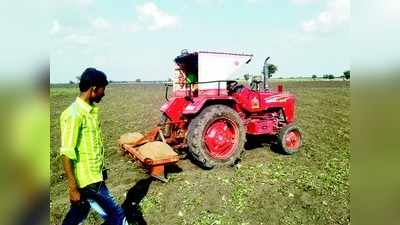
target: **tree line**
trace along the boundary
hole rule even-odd
[[[344,74],[340,76],[336,76],[332,74],[325,74],[319,77],[316,75],[315,74],[310,77],[314,80],[315,80],[318,78],[326,79],[331,80],[336,78],[340,78],[344,80],[350,80],[350,76],[351,72],[350,70],[347,70],[342,73]],[[268,67],[268,78],[271,78],[273,74],[277,72],[278,71],[278,67],[277,66],[273,64],[269,64]],[[110,81],[110,83],[124,83],[126,82],[127,84],[127,81]],[[137,83],[138,83],[142,82],[140,78],[138,78],[134,81]],[[80,76],[77,76],[76,79],[79,84]],[[70,84],[74,84],[76,82],[72,81],[69,81]],[[173,80],[170,78],[169,77],[168,82],[170,82]],[[297,77],[290,77],[294,79],[299,78]],[[302,78],[310,78],[308,77],[299,77]],[[279,77],[279,79],[283,79],[283,77]],[[247,78],[246,81],[248,78],[247,76]]]
[[[345,70],[341,76],[336,76],[332,74],[325,74],[319,77],[316,75],[315,74],[310,77],[314,80],[315,80],[318,78],[326,79],[331,80],[336,78],[340,78],[344,80],[349,80],[350,78],[350,74],[351,74],[350,70]],[[277,70],[278,72],[278,68],[277,66],[273,64],[269,64],[268,67],[268,75],[269,79]],[[303,78],[310,78],[308,77],[300,77]],[[281,79],[283,79],[283,77],[278,78]],[[296,79],[296,77],[293,77],[293,79]]]
[[[322,75],[321,79],[331,79],[340,78],[344,80],[349,80],[350,78],[350,74],[351,74],[350,70],[347,70],[343,72],[343,75],[335,77],[333,74],[326,74]],[[318,76],[316,75],[312,75],[312,79],[314,79],[314,80],[318,78]]]

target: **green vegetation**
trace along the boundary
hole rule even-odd
[[[268,77],[272,77],[272,74],[276,73],[278,71],[278,67],[276,65],[272,64],[268,64]]]
[[[273,152],[267,144],[245,151],[239,164],[231,168],[222,168],[211,170],[202,170],[188,160],[179,161],[178,165],[184,171],[170,174],[168,183],[152,182],[147,194],[140,204],[143,215],[149,225],[164,224],[168,225],[183,224],[213,225],[237,224],[241,225],[268,224],[350,224],[350,186],[349,182],[350,138],[350,90],[348,81],[292,81],[274,80],[272,84],[283,83],[285,89],[296,94],[297,100],[296,116],[298,125],[303,129],[304,144],[299,153],[291,156],[283,155]],[[108,186],[118,202],[123,203],[125,193],[140,180],[147,177],[143,169],[127,158],[119,154],[116,141],[121,134],[132,131],[146,132],[157,124],[160,114],[159,109],[164,101],[164,87],[160,85],[126,84],[113,84],[108,87],[104,101],[99,106],[101,110],[101,118],[106,150],[106,165],[110,168]],[[59,128],[58,119],[60,114],[74,99],[78,92],[76,85],[53,85],[50,90],[51,112],[51,213],[50,218],[51,224],[60,224],[69,207],[68,195],[62,168],[61,158],[58,154],[59,140]],[[102,220],[92,212],[85,224],[101,224]]]
[[[349,80],[350,78],[350,72],[351,74],[350,70],[348,70],[344,72],[343,75],[346,80]]]
[[[332,74],[326,74],[321,77],[324,79],[331,79],[329,80],[335,79],[335,76]]]

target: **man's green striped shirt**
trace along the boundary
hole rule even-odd
[[[75,102],[70,105],[61,115],[60,119],[61,129],[61,144],[60,153],[71,159],[73,164],[75,177],[78,187],[82,188],[90,184],[104,180],[103,179],[102,174],[102,170],[104,162],[104,150],[102,140],[101,128],[99,123],[98,108],[94,105],[90,105],[84,101],[79,97],[77,97]]]

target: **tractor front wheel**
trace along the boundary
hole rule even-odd
[[[280,131],[278,135],[278,139],[277,142],[279,150],[283,153],[289,155],[299,152],[298,151],[302,144],[302,134],[301,129],[294,125],[285,125]]]
[[[225,105],[213,105],[207,107],[189,123],[187,141],[189,147],[189,151],[195,161],[199,163],[202,167],[210,169],[216,166],[227,165],[232,165],[239,159],[244,147],[245,139],[245,133],[243,125],[237,112]]]

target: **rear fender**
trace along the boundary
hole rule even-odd
[[[187,116],[199,113],[203,108],[209,105],[216,104],[220,104],[232,106],[236,104],[236,103],[235,99],[229,96],[220,96],[218,97],[200,97],[193,99],[193,102],[189,103],[185,108],[183,112],[183,115]]]
[[[182,112],[189,103],[185,98],[181,97],[173,97],[160,108],[161,111],[172,121],[177,121],[181,119],[182,113]]]

